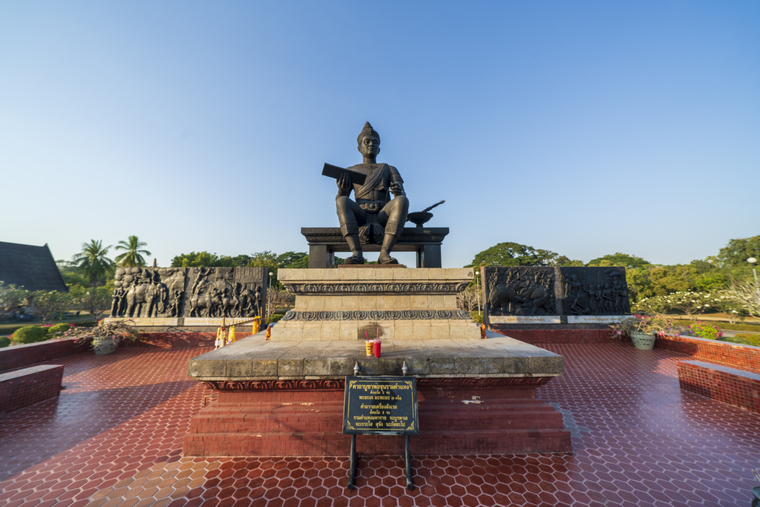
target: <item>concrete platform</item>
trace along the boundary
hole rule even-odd
[[[486,340],[457,340],[453,339],[382,341],[382,358],[366,357],[364,341],[267,341],[262,333],[246,338],[226,347],[199,356],[189,361],[188,374],[198,381],[227,381],[314,379],[340,379],[354,373],[354,366],[358,362],[361,375],[400,375],[405,361],[409,374],[422,378],[539,378],[548,380],[561,374],[565,368],[562,356],[529,344],[489,331]]]

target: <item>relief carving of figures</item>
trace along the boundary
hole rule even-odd
[[[624,268],[612,267],[569,267],[560,269],[563,282],[563,310],[566,315],[621,315],[630,313],[628,294]]]
[[[554,268],[486,268],[486,269],[487,299],[491,315],[545,315],[556,314],[554,291]]]
[[[252,317],[258,315],[261,310],[262,288],[265,284],[266,270],[262,268],[144,268],[120,267],[116,269],[111,313],[111,317],[147,318],[202,317],[208,318],[235,317]]]

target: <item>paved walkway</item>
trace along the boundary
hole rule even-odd
[[[563,411],[566,425],[573,433],[574,455],[486,456],[443,456],[414,458],[416,490],[405,491],[401,457],[361,460],[356,491],[345,490],[347,459],[255,458],[204,460],[181,458],[181,439],[208,391],[185,376],[186,361],[207,349],[121,349],[112,356],[77,355],[56,362],[65,365],[64,389],[59,401],[47,401],[0,417],[0,505],[150,506],[183,505],[330,506],[494,505],[663,506],[696,505],[721,506],[751,505],[752,468],[760,468],[760,415],[679,390],[675,364],[683,355],[668,351],[638,351],[623,343],[546,346],[566,358],[566,373],[539,390],[540,397]]]

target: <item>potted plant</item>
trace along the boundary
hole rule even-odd
[[[106,320],[101,320],[95,328],[87,328],[79,327],[70,329],[61,336],[63,338],[73,338],[78,346],[86,345],[92,347],[96,355],[106,355],[115,352],[119,344],[123,340],[128,339],[133,341],[139,338],[139,333],[135,331],[132,324],[124,321],[113,322],[106,322]]]
[[[631,337],[635,348],[642,350],[652,350],[654,346],[657,335],[664,335],[677,334],[678,330],[671,320],[661,314],[647,315],[641,315],[635,314],[611,326],[613,338],[619,338],[623,335],[627,335]]]

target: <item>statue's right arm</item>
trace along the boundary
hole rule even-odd
[[[342,173],[336,181],[338,188],[338,193],[337,197],[342,197],[340,196],[349,197],[352,187],[352,182],[350,177],[347,173]]]

